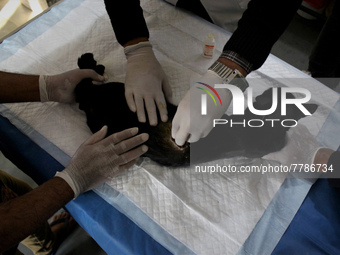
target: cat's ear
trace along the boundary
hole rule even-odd
[[[78,67],[81,69],[91,69],[97,72],[98,74],[103,75],[105,70],[105,66],[101,65],[97,65],[97,61],[94,58],[92,53],[85,53],[79,58],[78,59]]]
[[[105,66],[101,65],[97,65],[95,69],[95,70],[98,74],[103,75],[105,70]]]
[[[97,62],[95,61],[92,53],[85,53],[79,58],[78,59],[78,67],[81,69],[91,69],[95,70],[96,66],[97,66]]]

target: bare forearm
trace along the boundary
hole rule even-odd
[[[27,75],[11,73],[4,72],[0,71],[0,103],[20,102],[35,101],[40,101],[39,84],[39,75]]]
[[[33,233],[35,229],[45,222],[59,209],[68,202],[73,199],[74,193],[67,183],[62,178],[55,177],[45,183],[39,187],[24,195],[4,203],[0,204],[0,253],[5,250],[18,243],[29,235]]]

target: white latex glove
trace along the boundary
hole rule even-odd
[[[230,91],[226,89],[216,89],[216,90],[220,97],[222,102],[222,107],[216,95],[207,87],[198,83],[199,82],[207,84],[214,88],[215,84],[223,84],[223,80],[216,74],[212,71],[208,70],[201,78],[198,82],[194,82],[185,96],[180,102],[172,123],[172,137],[174,138],[177,145],[182,146],[187,141],[191,143],[198,141],[198,140],[207,136],[213,127],[213,119],[221,118],[228,108],[232,99],[232,95]],[[206,115],[201,115],[201,94],[207,94],[207,111]],[[210,96],[204,91],[202,89],[208,90],[214,97],[216,101],[216,105]]]
[[[158,108],[162,121],[166,122],[168,118],[165,98],[171,101],[172,92],[166,76],[162,68],[154,54],[150,42],[142,42],[135,45],[127,46],[124,50],[127,60],[127,71],[125,81],[125,96],[129,107],[131,111],[135,112],[137,111],[138,120],[141,122],[146,122],[146,117],[144,109],[144,103],[149,119],[150,125],[154,126],[158,124],[156,107]]]
[[[104,77],[98,74],[94,70],[88,69],[75,69],[70,71],[56,75],[51,76],[43,75],[39,76],[39,82],[40,98],[42,102],[53,101],[63,103],[75,103],[74,90],[77,84],[82,80],[86,78],[90,78],[95,81],[100,82],[104,82]]]
[[[294,173],[294,167],[295,169],[295,173],[303,173],[300,170],[301,164],[306,165],[306,167],[310,167],[313,164],[315,156],[320,148],[316,140],[312,134],[308,130],[305,126],[299,124],[295,127],[291,127],[287,134],[287,143],[283,149],[277,152],[271,153],[263,157],[263,159],[276,161],[280,163],[284,166],[290,167],[292,171],[290,172]]]
[[[148,149],[147,145],[138,146],[148,140],[148,134],[142,134],[135,136],[138,132],[138,128],[131,128],[118,133],[116,133],[104,139],[107,132],[107,126],[104,126],[101,130],[94,134],[80,146],[69,165],[61,172],[57,172],[56,176],[63,178],[67,182],[74,192],[74,197],[99,185],[109,180],[133,165],[141,155],[145,153]]]

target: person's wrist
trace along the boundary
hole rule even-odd
[[[72,200],[70,199],[75,198],[75,194],[73,190],[67,182],[62,178],[58,176],[53,176],[55,177],[51,178],[57,181],[58,181],[58,187],[64,191],[65,193],[69,194],[69,199],[67,200]]]
[[[124,53],[127,59],[129,59],[129,57],[142,55],[149,54],[149,55],[152,54],[153,56],[153,52],[151,43],[148,41],[144,41],[133,45],[128,46],[124,48]]]
[[[45,102],[49,101],[49,98],[47,90],[47,81],[46,83],[47,76],[45,75],[40,75],[39,78],[39,88],[40,100],[41,102]]]
[[[136,38],[129,41],[122,46],[125,48],[129,46],[135,45],[141,42],[147,42],[150,40],[146,37],[139,37],[141,38]]]
[[[238,69],[229,67],[230,66],[236,66],[234,65],[230,65],[228,66],[218,61],[216,61],[209,67],[208,72],[210,71],[216,74],[216,75],[222,79],[222,83],[227,84],[231,84],[237,87],[242,91],[244,92],[249,86],[248,82],[247,81],[243,75]],[[215,88],[221,88],[218,84]]]
[[[247,71],[239,65],[233,61],[226,58],[219,58],[217,61],[223,64],[233,70],[237,69],[245,78],[248,74]]]
[[[53,177],[58,177],[64,180],[72,190],[74,194],[74,198],[76,198],[81,193],[79,187],[75,181],[74,183],[74,181],[68,173],[66,168],[65,170],[60,172],[56,172],[55,176]]]
[[[328,161],[330,157],[334,151],[330,149],[326,148],[319,148],[316,153],[314,157],[313,164],[327,164]]]

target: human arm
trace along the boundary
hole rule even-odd
[[[264,62],[268,56],[273,45],[286,28],[296,12],[301,2],[300,0],[292,0],[280,3],[275,1],[265,0],[252,0],[249,4],[238,24],[238,28],[232,35],[224,47],[223,52],[217,60],[232,70],[238,70],[245,78],[251,71],[260,67]],[[232,97],[224,92],[224,96],[221,96],[222,107],[208,107],[207,117],[200,114],[201,107],[194,102],[200,102],[201,94],[206,92],[201,91],[201,93],[196,89],[197,83],[194,84],[181,101],[173,121],[172,136],[178,145],[183,145],[185,141],[191,142],[195,142],[208,135],[212,128],[212,119],[219,119],[229,107]],[[213,87],[218,83],[229,83],[222,79],[218,79],[212,75],[208,71],[202,77],[200,81],[208,84]],[[190,104],[190,97],[193,102]],[[233,84],[232,80],[229,84]]]
[[[319,177],[322,173],[327,175],[329,174],[326,168],[327,163],[330,157],[334,152],[334,151],[328,148],[324,148],[320,146],[312,134],[308,130],[305,126],[299,124],[295,127],[291,127],[287,133],[286,144],[280,151],[274,152],[264,156],[263,159],[279,162],[282,165],[289,169],[292,174],[296,177],[303,178],[312,178]]]
[[[328,162],[330,158],[335,151],[331,149],[327,148],[320,148],[315,155],[313,162],[315,164],[319,164],[323,165],[324,164],[328,164]]]
[[[149,135],[145,133],[135,136],[138,132],[138,128],[131,128],[112,135],[104,139],[107,132],[107,126],[104,126],[102,129],[93,135],[86,141],[82,145],[77,151],[72,160],[65,170],[61,172],[57,172],[56,176],[63,178],[70,186],[73,189],[75,198],[82,193],[95,187],[104,182],[109,180],[136,163],[137,159],[148,150],[146,145],[139,146],[148,140]]]
[[[0,102],[3,103],[17,102],[36,101],[40,101],[39,84],[39,75],[30,75],[18,74],[14,73],[0,72]]]
[[[335,151],[329,148],[323,148],[319,146],[314,137],[305,126],[298,124],[298,126],[290,128],[287,134],[287,142],[284,148],[277,152],[274,152],[264,156],[263,159],[275,161],[286,167],[290,168],[290,172],[293,177],[300,178],[315,180],[315,178],[327,178],[330,186],[340,189],[340,151]]]
[[[25,238],[44,222],[45,222],[58,210],[73,198],[74,194],[71,188],[62,178],[55,177],[28,193],[24,195],[0,204],[0,215],[1,219],[0,226],[0,252],[5,251]]]
[[[51,76],[43,75],[45,76],[12,73],[0,71],[0,103],[24,102],[45,101],[53,101],[65,103],[70,103],[74,102],[74,97],[73,92],[75,87],[82,79],[89,78],[99,82],[104,80],[104,77],[98,75],[95,71],[87,69],[75,69],[70,71],[56,75]]]
[[[327,170],[327,175],[328,181],[330,185],[331,186],[338,189],[339,191],[340,187],[340,173],[339,175],[340,169],[340,151],[328,151],[324,153],[326,155],[323,155],[324,161],[328,160],[327,161],[327,166],[329,170],[328,172]]]
[[[149,32],[143,15],[143,11],[138,0],[120,1],[105,0],[106,9],[110,18],[112,26],[118,41],[124,48],[127,61],[127,69],[125,81],[125,95],[127,103],[131,111],[136,112],[140,122],[146,122],[148,117],[150,125],[154,126],[158,124],[157,113],[157,108],[164,123],[168,118],[167,113],[166,100],[171,101],[172,92],[166,76],[160,64],[154,54],[151,43],[149,41]]]
[[[225,84],[227,83],[235,86],[235,89],[239,89],[241,94],[249,86],[243,75],[246,74],[245,70],[241,68],[235,63],[227,59],[220,59],[215,62],[203,76],[196,80],[190,79],[190,88],[179,104],[172,123],[172,135],[177,145],[182,146],[186,141],[191,143],[196,142],[202,138],[206,137],[212,129],[214,119],[220,119],[222,115],[226,112],[232,99],[232,95],[231,90],[235,93],[235,90],[215,87],[216,84]],[[203,104],[203,96],[205,96],[205,103]],[[208,93],[211,98],[207,97]]]
[[[0,204],[0,252],[9,248],[20,241],[35,230],[38,226],[47,220],[54,212],[81,193],[93,188],[114,177],[134,164],[138,159],[147,149],[146,145],[139,146],[148,139],[148,134],[143,134],[135,136],[138,132],[138,128],[129,129],[112,135],[104,139],[108,127],[104,127],[81,145],[67,167],[53,178],[37,188],[22,196]]]
[[[293,18],[302,2],[301,0],[275,1],[267,0],[251,0],[238,23],[237,28],[225,45],[221,56],[227,59],[229,53],[237,53],[242,58],[249,62],[250,66],[249,72],[258,69],[264,63],[270,52],[272,47],[285,30]]]
[[[148,40],[149,36],[149,32],[143,15],[143,11],[140,5],[140,1],[138,0],[115,1],[111,0],[104,0],[106,9],[112,25],[116,37],[119,43],[123,46],[127,46],[132,43],[136,45],[138,38],[144,38],[144,40]]]
[[[307,165],[307,167],[310,167],[312,163],[312,169],[318,170],[317,175],[322,177],[320,174],[325,174],[322,176],[328,179],[329,185],[336,188],[340,188],[340,152],[327,148],[320,148],[316,149],[315,153],[312,159],[307,161],[301,156],[298,162],[294,161],[293,155],[290,157],[292,161],[285,161],[281,160],[277,157],[281,153],[284,155],[285,151],[291,150],[291,147],[288,147],[280,152],[269,154],[264,157],[264,159],[273,160],[280,162],[281,161],[288,166],[292,164],[299,164]],[[309,177],[314,178],[315,174],[309,170],[307,174],[301,175],[295,175],[298,177]],[[277,159],[273,159],[273,156],[276,158]],[[302,150],[305,148],[299,148]],[[293,149],[293,154],[295,151]],[[297,170],[300,171],[300,169]]]
[[[326,148],[323,148],[319,149],[315,156],[314,160],[314,164],[316,165],[318,164],[323,166],[327,165],[327,171],[326,171],[325,167],[323,173],[325,173],[324,177],[326,177],[330,186],[337,189],[338,191],[340,188],[340,151],[335,151],[331,149]]]

